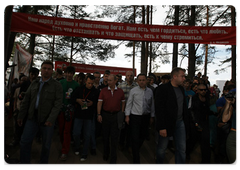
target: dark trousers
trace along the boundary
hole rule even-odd
[[[122,146],[131,147],[131,136],[130,129],[130,125],[129,125],[125,123],[125,127],[121,129],[119,140],[119,144]],[[125,121],[125,116],[124,119]]]
[[[195,145],[198,140],[200,143],[200,147],[201,151],[202,161],[201,163],[210,163],[211,157],[210,140],[210,132],[208,124],[208,121],[207,121],[202,124],[203,131],[198,131],[194,125],[194,124],[191,125],[190,132],[190,136],[187,142],[187,148],[186,153],[189,154],[191,153],[194,148]]]
[[[21,139],[20,146],[20,159],[21,163],[25,164],[30,163],[31,155],[31,149],[34,138],[39,130],[40,128],[42,135],[42,149],[40,159],[40,163],[48,163],[48,159],[49,157],[51,144],[54,131],[54,126],[48,127],[49,126],[39,125],[36,121],[32,120],[27,120]]]
[[[21,138],[25,125],[26,121],[27,121],[27,117],[26,116],[23,120],[23,122],[22,126],[19,126],[17,122],[17,119],[19,111],[17,111],[19,110],[15,111],[14,116],[14,124],[15,122],[14,126],[15,130],[14,135],[14,141],[16,142],[20,142]]]
[[[104,112],[102,114],[102,131],[103,135],[104,151],[104,155],[107,156],[109,155],[110,151],[110,143],[109,139],[111,139],[111,148],[110,163],[116,163],[117,159],[117,149],[118,139],[120,131],[118,128],[117,114],[111,114]]]
[[[215,162],[218,163],[224,163],[226,160],[227,155],[226,154],[226,142],[228,135],[228,133],[224,132],[221,128],[217,127],[217,137],[215,149],[214,155],[215,153]]]
[[[143,116],[135,115],[131,114],[130,117],[130,125],[132,140],[132,149],[133,159],[133,163],[140,163],[140,157],[139,152],[142,145],[148,134],[149,120],[150,122],[150,115],[141,115]]]
[[[229,161],[229,163],[234,163],[236,160],[236,131],[233,131],[231,130],[228,136],[226,143],[226,150]]]

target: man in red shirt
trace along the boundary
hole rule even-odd
[[[111,137],[111,156],[110,163],[116,163],[117,157],[117,153],[116,153],[119,134],[120,131],[118,127],[118,115],[120,111],[124,112],[125,104],[125,99],[123,90],[117,87],[116,86],[117,79],[116,76],[111,74],[108,78],[108,87],[103,88],[100,93],[98,101],[97,111],[98,115],[98,121],[103,124],[102,125],[103,136],[104,148],[104,153],[103,160],[107,161],[110,152],[109,141],[109,137]]]

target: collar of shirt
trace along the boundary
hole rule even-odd
[[[146,91],[147,89],[147,87],[144,88],[146,89],[144,89],[139,86],[136,86],[141,90]]]
[[[51,78],[51,76],[48,80],[44,81],[42,80],[42,76],[39,81],[40,83],[44,83],[49,81]]]
[[[108,85],[108,90],[110,90],[112,94],[113,97],[113,92],[109,86]],[[117,90],[117,86],[115,86],[114,90]]]
[[[133,86],[134,87],[138,85],[134,82],[130,85],[127,83],[127,81],[123,82],[120,84],[125,84],[127,86]]]

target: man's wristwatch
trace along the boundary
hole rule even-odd
[[[101,116],[101,114],[97,114],[97,116]]]

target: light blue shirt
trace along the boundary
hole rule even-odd
[[[144,90],[137,86],[130,90],[129,95],[129,96],[125,110],[125,115],[128,116],[131,114],[136,115],[145,115],[150,114],[152,118],[153,117],[155,116],[154,99],[152,90],[150,88],[146,87]]]
[[[43,82],[41,77],[39,83],[40,83],[39,90],[37,96],[36,104],[35,105],[35,109],[38,109],[39,102],[40,96],[41,91],[43,86],[45,82],[47,82],[52,78],[47,79],[49,80],[44,81]]]

